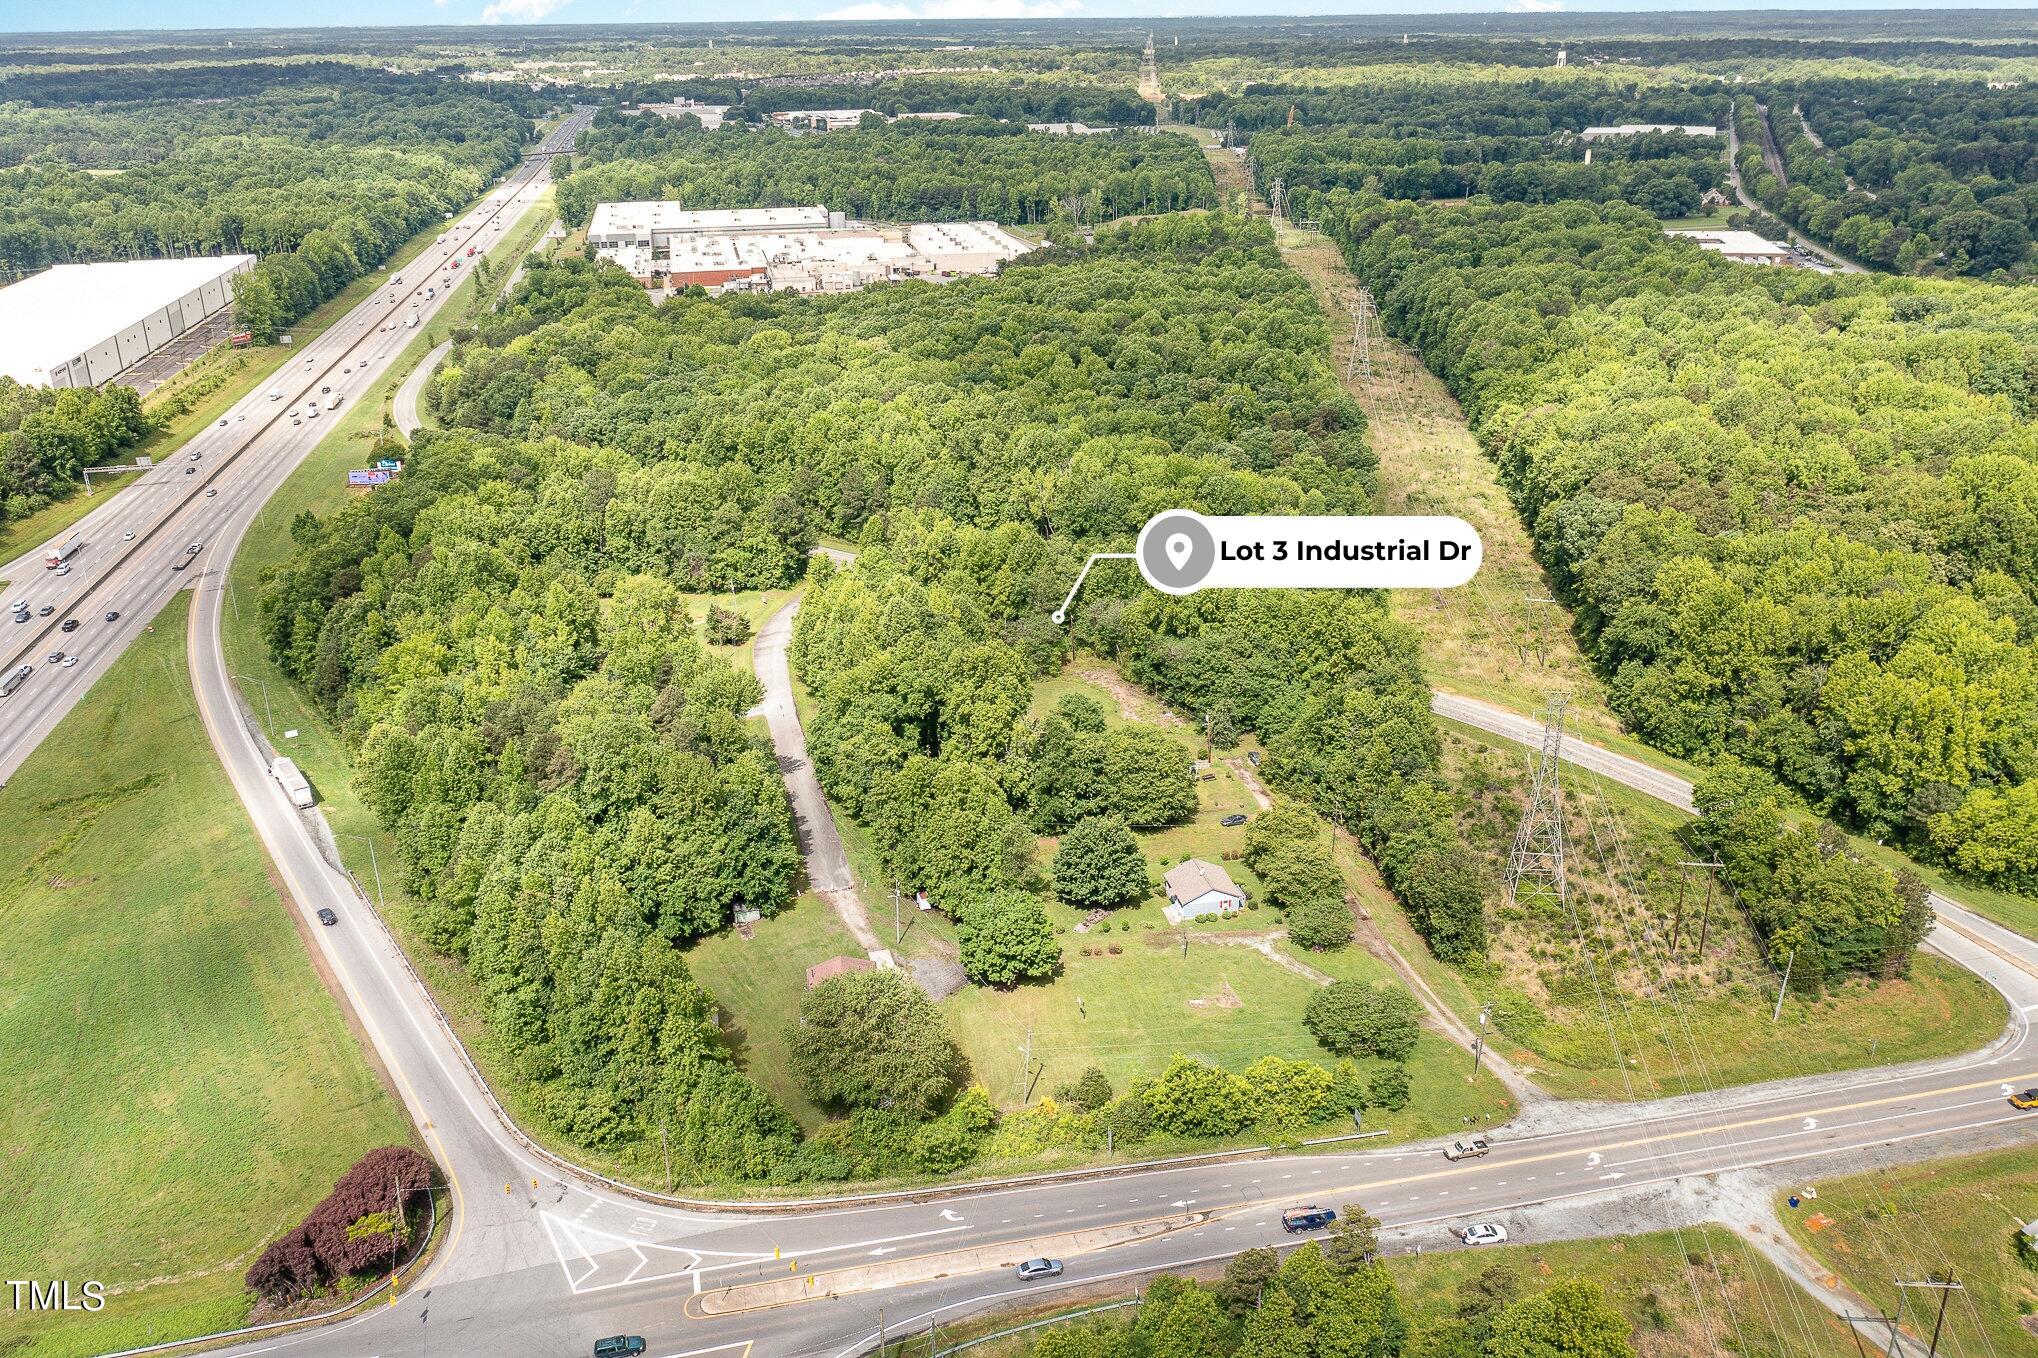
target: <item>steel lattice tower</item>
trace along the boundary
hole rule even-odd
[[[1545,720],[1541,745],[1534,769],[1530,797],[1516,831],[1506,872],[1506,895],[1509,906],[1523,898],[1552,897],[1562,905],[1569,905],[1565,863],[1565,837],[1560,777],[1562,732],[1565,702],[1562,696],[1551,699]]]

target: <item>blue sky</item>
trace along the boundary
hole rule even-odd
[[[1070,16],[1163,18],[1174,14],[1320,14],[1688,11],[1750,8],[1750,0],[1425,0],[1365,4],[1364,0],[761,0],[463,0],[195,0],[75,0],[64,6],[41,0],[0,0],[0,31],[293,26],[360,26],[530,20],[557,22],[753,22],[763,19]],[[1918,0],[1798,0],[1790,9],[1929,8]],[[2033,9],[2038,0],[2012,0],[2001,8]]]

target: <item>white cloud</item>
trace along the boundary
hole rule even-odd
[[[542,20],[567,4],[572,0],[493,0],[482,12],[480,18],[483,23],[528,23]]]
[[[910,6],[898,3],[886,3],[882,0],[864,0],[817,16],[822,20],[849,21],[905,20],[916,17]]]
[[[1076,13],[1082,8],[1080,0],[925,0],[922,9],[923,17],[934,19],[1025,19],[1063,17]]]
[[[898,21],[916,19],[952,20],[957,19],[1026,19],[1065,17],[1081,11],[1081,0],[923,0],[918,7],[895,0],[860,0],[856,3],[820,14],[822,20],[851,21]]]
[[[1507,6],[1507,12],[1518,14],[1553,13],[1563,12],[1565,8],[1564,0],[1512,0]]]

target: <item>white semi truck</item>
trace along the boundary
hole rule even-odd
[[[314,796],[309,782],[289,757],[279,756],[272,763],[271,772],[290,798],[293,805],[300,809],[310,809],[314,804]]]
[[[63,565],[83,544],[82,533],[73,532],[63,542],[48,549],[46,553],[46,569],[55,569]]]

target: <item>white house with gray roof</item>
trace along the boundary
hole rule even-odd
[[[1244,908],[1245,895],[1223,868],[1200,859],[1191,858],[1168,870],[1162,878],[1168,902],[1163,911],[1169,922],[1178,925],[1189,920],[1230,914]]]

